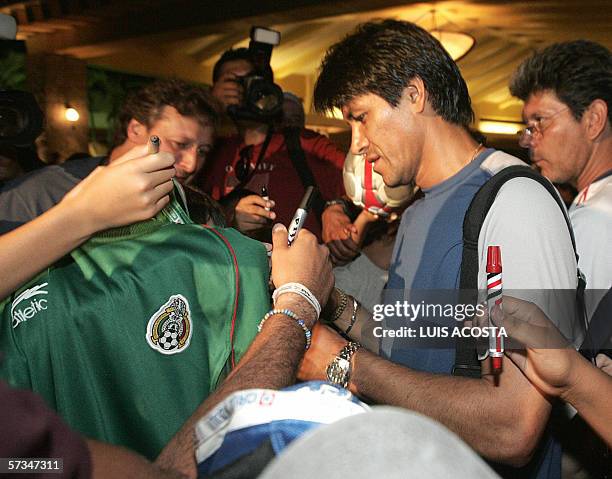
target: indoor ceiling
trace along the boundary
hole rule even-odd
[[[247,45],[251,25],[265,26],[281,31],[281,44],[273,51],[272,64],[279,85],[303,97],[308,111],[318,66],[325,50],[361,22],[378,18],[397,18],[416,22],[427,28],[432,28],[429,12],[435,7],[438,27],[469,33],[476,39],[476,46],[458,64],[468,84],[478,119],[520,120],[520,103],[511,97],[507,87],[508,78],[518,64],[535,49],[557,41],[585,38],[600,42],[612,49],[612,2],[608,0],[562,0],[506,1],[478,0],[423,2],[371,0],[336,1],[302,0],[217,1],[163,0],[39,0],[23,2],[0,1],[0,11],[13,14],[19,21],[18,37],[26,40],[30,52],[51,52],[75,56],[93,64],[117,70],[155,76],[175,76],[209,84],[213,65],[223,51],[231,47]]]

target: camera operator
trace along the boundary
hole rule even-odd
[[[343,195],[342,170],[345,155],[329,139],[312,131],[301,128],[286,129],[275,132],[272,126],[281,120],[283,97],[280,88],[277,107],[274,115],[251,115],[241,113],[249,108],[248,103],[254,98],[252,77],[257,75],[272,84],[273,73],[268,63],[257,66],[256,56],[252,47],[227,50],[214,66],[212,95],[221,101],[239,133],[219,139],[202,173],[201,182],[203,189],[223,204],[228,222],[245,234],[262,239],[267,237],[273,220],[288,225],[305,191],[304,169],[309,170],[311,179],[319,189],[322,198],[328,200]],[[321,215],[323,202],[319,200],[319,205],[307,219],[305,227],[321,238]],[[302,149],[302,160],[297,165],[292,153],[296,149]],[[263,186],[267,189],[269,200],[264,199],[261,194]],[[292,144],[288,149],[288,139]]]

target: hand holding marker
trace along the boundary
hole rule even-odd
[[[290,246],[295,239],[299,231],[305,223],[308,212],[312,205],[311,205],[316,189],[314,186],[308,186],[297,210],[289,226],[288,233],[288,245]]]

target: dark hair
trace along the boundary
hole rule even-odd
[[[215,64],[213,70],[213,84],[217,81],[221,75],[222,66],[226,63],[232,61],[243,60],[248,61],[255,70],[257,66],[253,55],[249,49],[244,47],[234,49],[230,49],[224,52],[217,62]],[[272,82],[274,81],[274,75],[271,67],[268,63],[259,74],[263,75],[268,80]]]
[[[397,106],[409,81],[416,77],[421,78],[427,91],[429,102],[434,111],[446,121],[467,127],[473,120],[473,112],[467,86],[457,66],[438,41],[423,29],[412,23],[393,20],[366,23],[357,27],[356,31],[329,49],[324,58],[315,88],[314,97],[315,108],[322,113],[336,107],[341,107],[357,96],[371,92],[384,99],[392,106]]]
[[[522,63],[513,74],[510,83],[510,90],[513,95],[525,101],[533,94],[546,90],[551,90],[564,103],[568,106],[575,118],[579,120],[588,106],[596,99],[604,100],[608,106],[608,119],[612,124],[612,54],[607,48],[595,42],[583,40],[572,41],[554,44],[536,53]]]
[[[221,205],[207,194],[198,188],[192,185],[183,185],[190,216],[193,221],[198,224],[210,224],[219,227],[226,227],[226,220]]]
[[[213,75],[212,79],[214,84],[218,80],[221,74],[221,69],[224,64],[231,61],[243,60],[247,61],[252,64],[253,64],[252,56],[248,48],[241,47],[243,48],[232,49],[226,50],[215,64],[213,70]]]
[[[218,120],[220,108],[218,102],[205,87],[194,85],[178,79],[167,79],[157,81],[139,90],[129,94],[118,115],[118,126],[115,132],[114,147],[121,144],[127,139],[127,129],[129,122],[133,119],[148,127],[152,126],[160,117],[165,106],[173,106],[181,115],[194,118],[202,125],[214,125]]]

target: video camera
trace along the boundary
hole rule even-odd
[[[280,43],[280,32],[261,27],[251,27],[249,49],[254,66],[253,72],[248,75],[238,79],[244,89],[244,100],[241,105],[229,105],[228,113],[234,120],[247,120],[267,123],[278,117],[282,111],[283,101],[283,93],[281,88],[273,82],[270,61],[273,47]]]

